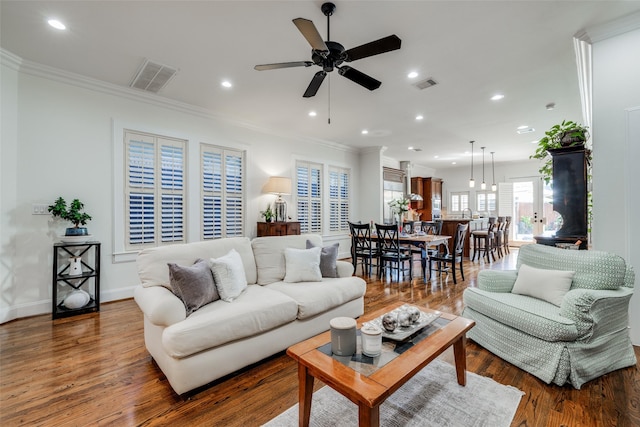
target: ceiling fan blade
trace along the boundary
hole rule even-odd
[[[339,74],[356,83],[372,91],[380,87],[381,82],[353,68],[349,66],[343,66],[338,69]]]
[[[256,65],[253,69],[260,71],[276,69],[284,68],[297,67],[308,67],[315,64],[311,61],[298,61],[296,62],[290,62],[280,63],[266,64]]]
[[[324,52],[328,53],[329,50],[312,21],[302,18],[297,18],[292,20],[293,22],[314,50],[320,52]]]
[[[318,90],[327,74],[325,71],[318,71],[314,76],[303,96],[306,98],[315,96]]]
[[[348,62],[364,58],[395,50],[400,49],[401,45],[401,39],[394,34],[384,38],[364,44],[360,46],[346,50],[345,53],[347,56],[346,62]]]

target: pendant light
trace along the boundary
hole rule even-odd
[[[470,141],[471,147],[471,176],[469,182],[469,187],[471,188],[475,187],[475,182],[473,176],[473,152],[474,142],[476,141]]]
[[[485,190],[486,189],[485,174],[485,164],[484,160],[485,148],[487,147],[481,147],[482,151],[482,175],[483,177],[481,185],[481,190]]]
[[[494,153],[496,152],[491,152],[492,162],[492,166],[493,178],[492,182],[491,191],[495,192],[497,190],[497,186],[495,182],[495,174],[494,157]]]

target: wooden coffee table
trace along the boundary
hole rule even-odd
[[[327,354],[327,346],[331,339],[329,331],[289,347],[286,353],[298,362],[299,396],[299,426],[309,426],[314,379],[317,378],[359,406],[359,426],[379,426],[379,407],[387,398],[424,367],[451,346],[453,346],[458,384],[465,386],[466,382],[466,332],[476,325],[474,321],[442,312],[438,326],[433,326],[434,331],[414,344],[405,349],[393,359],[372,372],[367,372],[347,365],[337,357]],[[372,320],[404,304],[398,303],[361,317],[358,322],[358,328],[365,322]],[[420,307],[425,313],[431,310]]]

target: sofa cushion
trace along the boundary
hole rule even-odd
[[[296,302],[285,295],[257,285],[249,285],[245,291],[232,302],[218,300],[203,307],[184,320],[168,327],[162,333],[162,345],[170,356],[180,358],[237,340],[265,332],[295,320],[298,310]]]
[[[567,271],[543,269],[539,269],[522,264],[518,271],[517,277],[511,293],[526,295],[546,301],[559,307],[562,303],[564,296],[570,289],[575,272],[573,271]]]
[[[233,248],[229,253],[222,257],[210,259],[210,265],[211,271],[218,291],[222,300],[230,302],[240,295],[247,286],[246,278],[241,257]]]
[[[184,244],[177,244],[145,249],[139,253],[136,262],[139,276],[142,286],[163,286],[171,289],[169,277],[168,262],[188,266],[192,265],[198,259],[207,259],[220,257],[228,253],[231,249],[235,249],[241,256],[248,284],[255,284],[257,278],[255,262],[250,239],[246,237],[234,237]]]
[[[174,293],[183,301],[188,316],[193,312],[203,306],[215,300],[220,299],[208,261],[200,259],[193,266],[183,266],[173,263],[168,263],[170,278],[170,283]]]
[[[548,302],[532,297],[510,293],[500,293],[490,292],[474,288],[467,288],[463,294],[463,300],[466,306],[499,322],[546,341],[575,341],[579,335],[576,325],[574,321],[560,315],[560,308]]]
[[[363,296],[366,291],[366,282],[359,277],[351,276],[353,277],[335,278],[325,278],[320,282],[307,282],[295,283],[277,282],[267,285],[268,288],[282,293],[288,296],[297,302],[298,307],[297,318],[301,320],[312,317],[316,315]]]
[[[539,244],[527,244],[520,248],[517,261],[517,267],[523,264],[542,269],[571,270],[576,272],[570,289],[582,288],[591,289],[617,289],[625,284],[626,264],[623,258],[615,254],[602,251],[588,250],[572,251]]]
[[[306,249],[306,241],[309,240],[316,246],[322,246],[322,236],[309,234],[310,235],[297,235],[266,237],[259,237],[252,240],[251,243],[257,269],[257,283],[261,285],[265,285],[283,280],[286,272],[285,268],[284,249],[289,248]]]
[[[284,281],[291,283],[314,281],[322,281],[322,275],[320,269],[320,263],[321,247],[317,247],[310,249],[304,249],[286,248],[284,252],[285,260],[285,274]]]
[[[335,244],[328,246],[323,247],[321,250],[320,265],[320,269],[322,277],[333,278],[339,277],[337,269],[337,262],[339,247],[339,243],[335,243]],[[311,241],[307,240],[306,245],[307,249],[310,249],[316,247]]]

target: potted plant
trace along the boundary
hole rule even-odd
[[[545,132],[545,136],[538,141],[537,149],[534,154],[529,157],[532,159],[545,160],[545,163],[540,167],[539,171],[546,183],[548,184],[552,178],[552,159],[549,154],[548,150],[568,147],[584,145],[589,137],[588,128],[575,122],[565,120],[560,124],[555,125]],[[587,152],[587,160],[590,165],[591,153],[589,149]]]
[[[268,223],[272,222],[273,219],[275,215],[273,209],[272,211],[271,206],[269,203],[266,210],[260,212],[261,216],[266,220],[264,221]]]
[[[93,219],[90,215],[82,211],[84,208],[84,204],[77,199],[74,199],[68,207],[65,200],[60,196],[54,203],[47,208],[54,218],[57,217],[70,222],[74,224],[74,227],[66,229],[65,236],[81,236],[88,235],[87,228],[85,227],[80,227],[80,225],[86,225],[87,221]]]

